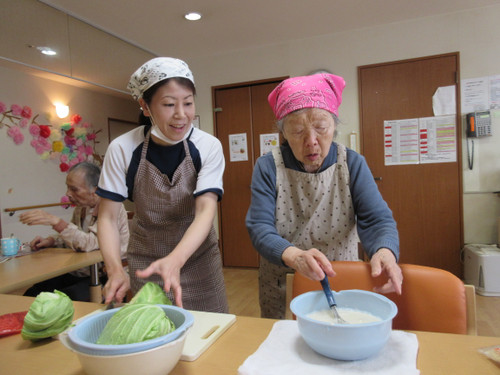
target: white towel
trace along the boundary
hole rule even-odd
[[[416,375],[421,373],[416,367],[416,361],[418,349],[418,341],[415,334],[402,331],[392,331],[388,342],[378,354],[368,359],[356,361],[339,361],[328,358],[314,352],[301,337],[298,328],[297,322],[292,320],[284,320],[275,323],[269,335],[254,354],[247,358],[238,370],[238,375],[302,375],[306,374],[323,375],[347,374],[412,375]]]

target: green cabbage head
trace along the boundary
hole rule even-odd
[[[163,309],[159,306],[151,304],[142,304],[136,303],[126,305],[118,310],[107,323],[98,339],[96,343],[106,345],[118,345],[136,343],[144,341],[165,335],[175,330],[175,325],[165,313]]]
[[[23,327],[21,333],[23,339],[28,340],[35,341],[54,336],[64,331],[72,322],[74,311],[74,307],[70,298],[64,293],[54,289],[54,292],[40,292],[31,305],[27,314],[25,317]]]
[[[165,293],[163,289],[157,284],[152,282],[147,282],[130,301],[129,304],[141,303],[156,304],[172,305],[171,301]]]

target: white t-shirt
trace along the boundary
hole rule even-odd
[[[116,201],[132,200],[132,196],[134,179],[140,159],[143,143],[145,139],[145,126],[138,127],[114,139],[107,149],[101,173],[97,192],[101,197]],[[222,179],[225,166],[225,162],[221,143],[217,138],[197,128],[193,127],[186,135],[191,156],[198,174],[196,188],[193,193],[195,197],[207,192],[213,192],[217,194],[220,200],[223,193]],[[146,158],[155,165],[158,169],[171,178],[176,169],[185,156],[185,151],[182,141],[170,146],[163,146],[150,141]]]

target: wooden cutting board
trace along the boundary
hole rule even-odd
[[[215,313],[211,312],[192,311],[190,310],[194,317],[194,323],[188,333],[181,357],[180,359],[186,361],[194,361],[228,329],[236,320],[236,316],[232,314]]]

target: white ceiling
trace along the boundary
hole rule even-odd
[[[156,55],[173,56],[185,59],[198,56],[218,55],[231,51],[263,45],[270,45],[292,40],[395,22],[497,4],[500,0],[284,0],[82,0],[39,0],[70,15],[127,41]],[[192,22],[185,21],[182,15],[189,11],[197,11],[203,14],[202,21]]]

